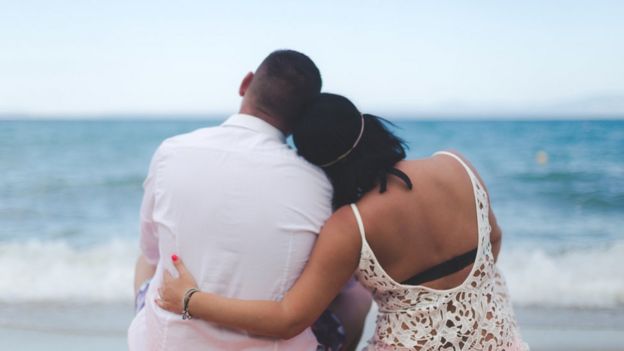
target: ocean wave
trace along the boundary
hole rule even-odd
[[[112,189],[125,189],[129,188],[140,189],[145,178],[144,174],[116,175],[107,175],[89,176],[85,175],[79,176],[65,174],[61,175],[43,173],[40,178],[32,179],[28,182],[24,181],[25,176],[14,176],[14,179],[3,179],[0,183],[0,188],[11,189],[17,189],[28,194],[39,194],[61,192],[74,189],[78,190],[85,189],[101,189],[108,192]]]
[[[519,248],[507,250],[502,252],[499,259],[499,265],[507,281],[513,302],[518,305],[529,306],[586,307],[612,307],[624,305],[624,277],[621,273],[624,254],[624,242],[614,242],[610,247],[597,248],[577,249],[555,253],[536,248]]]
[[[596,176],[589,179],[555,179],[559,176],[563,177],[565,173],[549,174],[544,175],[534,174],[530,179],[527,175],[524,180],[531,179],[532,181],[521,184],[515,181],[519,178],[510,177],[510,182],[501,183],[494,191],[498,191],[497,196],[504,196],[505,203],[512,203],[519,198],[533,202],[538,202],[539,206],[555,203],[565,207],[571,205],[594,211],[617,210],[624,208],[624,178],[610,178],[602,176]],[[549,177],[556,177],[548,181]]]
[[[591,181],[598,177],[602,175],[598,172],[580,171],[551,171],[547,172],[523,172],[512,175],[512,179],[531,183],[536,182],[565,182]]]
[[[63,241],[33,241],[24,242],[6,242],[0,244],[0,302],[59,301],[99,301],[108,302],[131,301],[133,296],[133,268],[139,251],[137,243],[119,240],[114,240],[108,243],[88,248],[76,248]]]
[[[127,302],[132,300],[133,267],[138,253],[137,242],[128,240],[113,240],[113,241],[88,248],[78,248],[61,241],[0,242],[0,303],[20,302],[63,301]],[[514,304],[522,306],[595,307],[624,307],[624,277],[620,271],[624,254],[624,242],[620,241],[606,248],[578,249],[555,253],[535,248],[509,248],[501,253],[499,264],[506,278]]]

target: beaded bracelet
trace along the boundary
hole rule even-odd
[[[199,289],[195,288],[190,288],[185,292],[183,300],[183,304],[182,319],[184,320],[188,320],[192,319],[192,317],[189,312],[188,310],[188,306],[190,301],[191,296],[195,293],[200,291]]]

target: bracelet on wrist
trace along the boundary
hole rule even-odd
[[[182,319],[184,320],[188,320],[192,319],[192,317],[188,311],[190,299],[193,294],[200,291],[199,289],[195,288],[189,288],[185,293],[183,299],[183,304]]]

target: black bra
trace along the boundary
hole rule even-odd
[[[434,266],[402,282],[403,285],[420,285],[426,282],[432,281],[457,272],[463,269],[475,261],[478,249],[476,248],[459,256],[457,256],[444,262]]]

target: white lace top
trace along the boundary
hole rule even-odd
[[[361,257],[356,275],[361,283],[372,292],[373,297],[379,308],[376,324],[376,331],[365,350],[395,350],[400,349],[423,350],[528,350],[528,346],[521,341],[508,295],[505,281],[497,269],[491,247],[488,202],[486,192],[474,174],[466,164],[454,154],[446,152],[437,152],[457,159],[467,171],[473,186],[477,211],[478,233],[478,248],[476,258],[468,278],[459,286],[446,290],[437,290],[422,286],[403,285],[393,280],[380,265],[365,238],[365,231],[359,211],[355,204],[351,205],[358,224],[362,239]]]

